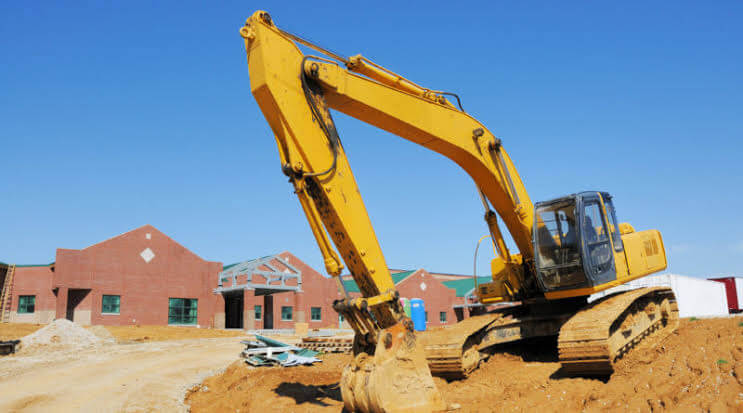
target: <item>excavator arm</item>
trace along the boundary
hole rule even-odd
[[[344,267],[331,245],[331,238],[368,304],[392,300],[394,286],[328,109],[332,108],[444,155],[462,167],[474,179],[486,210],[486,220],[502,263],[503,274],[514,278],[509,284],[511,290],[519,289],[515,278],[523,278],[521,262],[532,262],[531,230],[533,218],[533,205],[513,164],[499,140],[479,122],[447,100],[443,93],[426,89],[359,56],[346,58],[324,50],[276,27],[267,13],[259,11],[251,17],[241,31],[247,48],[252,91],[277,140],[283,171],[290,177],[323,255],[327,271],[336,278]],[[508,250],[490,205],[494,207],[514,239],[521,255],[514,258]],[[381,329],[398,321],[384,309],[372,308],[372,312]],[[296,43],[311,47],[336,60],[302,54]]]

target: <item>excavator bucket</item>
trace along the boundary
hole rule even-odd
[[[434,383],[426,359],[422,342],[417,340],[413,332],[401,323],[381,331],[380,339],[373,356],[361,352],[356,354],[352,362],[344,369],[340,383],[344,406],[348,411],[371,412],[428,412],[445,410],[445,403]]]

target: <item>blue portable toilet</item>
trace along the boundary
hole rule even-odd
[[[416,331],[425,331],[426,329],[425,309],[424,304],[424,300],[417,298],[410,299],[411,317]]]

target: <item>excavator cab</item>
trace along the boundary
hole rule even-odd
[[[583,192],[536,204],[534,232],[535,248],[535,264],[538,280],[543,292],[560,291],[595,287],[616,280],[617,276],[614,251],[622,251],[622,243],[610,194],[603,192]]]

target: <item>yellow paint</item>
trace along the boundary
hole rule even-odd
[[[545,293],[546,299],[558,299],[590,295],[628,282],[665,269],[668,265],[661,235],[658,230],[647,230],[622,235],[624,249],[621,253],[615,251],[614,256],[617,269],[617,280],[593,287]],[[647,242],[650,246],[650,250],[644,248]]]

